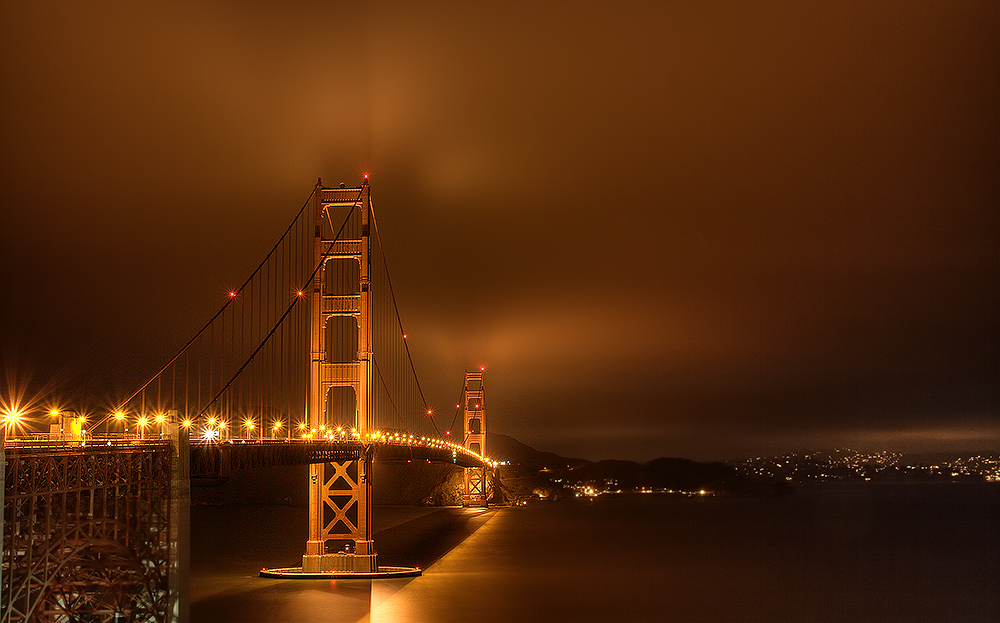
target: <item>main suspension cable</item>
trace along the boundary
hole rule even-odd
[[[316,192],[314,188],[290,224],[282,235],[258,266],[236,291],[230,295],[226,302],[192,338],[181,348],[179,352],[146,382],[127,398],[121,402],[115,411],[119,411],[138,394],[144,390],[181,356],[225,311],[262,268],[281,243],[298,220]],[[107,420],[110,415],[104,417],[97,425]]]

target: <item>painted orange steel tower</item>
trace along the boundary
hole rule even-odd
[[[464,422],[464,448],[485,457],[486,445],[486,413],[484,399],[483,369],[477,371],[466,371],[463,396]],[[465,491],[463,497],[463,507],[478,507],[487,506],[486,470],[484,466],[465,468]]]
[[[332,429],[335,417],[357,422],[351,435],[363,441],[373,422],[372,294],[370,290],[370,233],[371,213],[370,190],[366,178],[361,188],[327,188],[317,183],[313,200],[315,216],[314,266],[320,266],[311,286],[309,302],[311,351],[308,420],[312,432]],[[302,565],[303,572],[351,571],[368,573],[378,571],[377,558],[372,539],[371,510],[371,485],[372,455],[365,443],[356,460],[310,465],[308,539]],[[338,414],[332,413],[335,405],[342,411]]]

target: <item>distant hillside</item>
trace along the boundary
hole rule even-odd
[[[577,467],[591,463],[583,459],[565,457],[549,452],[541,452],[509,436],[497,433],[487,433],[487,452],[493,459],[507,461],[514,465],[518,465],[537,472],[543,469],[560,469]]]
[[[487,444],[489,454],[496,459],[510,461],[513,467],[517,467],[527,483],[537,492],[544,490],[550,495],[560,488],[591,485],[598,490],[617,490],[628,491],[645,488],[684,491],[708,490],[717,493],[742,494],[772,494],[789,492],[789,486],[784,481],[748,478],[737,473],[736,469],[721,463],[702,463],[680,458],[659,458],[644,464],[621,460],[607,460],[593,462],[582,459],[564,457],[548,452],[540,452],[508,436],[500,434],[489,434]],[[522,493],[530,487],[521,486]],[[511,473],[504,478],[512,479]]]

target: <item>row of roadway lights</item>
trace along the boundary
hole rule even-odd
[[[20,427],[24,422],[26,413],[17,409],[12,409],[0,413],[0,424],[5,430],[10,431]],[[139,431],[143,435],[147,429],[155,425],[161,427],[167,420],[167,416],[161,412],[151,415],[140,415],[134,419],[134,425]],[[224,419],[209,417],[207,421],[207,430],[215,431],[213,436],[217,437],[224,433],[228,425]],[[110,417],[120,426],[123,433],[127,433],[129,428],[129,419],[125,411],[120,410],[110,413]],[[241,426],[251,439],[256,428],[256,422],[250,418],[246,418]],[[276,438],[283,427],[283,422],[275,421],[272,428],[272,433]],[[184,419],[179,423],[184,429],[191,429],[195,423],[190,419]],[[82,428],[87,422],[87,416],[83,415],[73,418]],[[64,412],[58,409],[51,409],[48,414],[53,417],[63,416]]]
[[[354,439],[360,440],[361,436],[356,428],[349,429],[349,435],[344,427],[328,427],[321,425],[317,428],[310,428],[301,421],[297,427],[301,438],[306,440],[319,439],[336,440]],[[368,440],[393,443],[418,443],[415,435],[397,432],[391,433],[376,431],[365,436]],[[202,436],[206,440],[219,439],[225,434],[229,424],[221,418],[208,417]],[[135,424],[141,434],[145,434],[146,429],[155,424],[161,426],[167,420],[164,414],[160,413],[150,416],[141,415],[135,419]],[[0,425],[9,430],[20,425],[24,417],[22,411],[10,410],[0,415]],[[420,444],[431,447],[444,448],[448,447],[455,451],[468,451],[463,447],[451,442],[422,436],[418,439]],[[128,425],[126,413],[120,410],[112,414],[113,419],[123,427],[123,432],[127,433]],[[246,418],[241,425],[246,432],[248,438],[252,439],[256,424],[252,418]],[[283,421],[275,421],[272,427],[273,439],[277,437],[283,427]],[[190,419],[185,419],[179,424],[186,429],[190,429],[195,423]],[[87,421],[86,415],[77,418],[82,427]],[[51,410],[49,415],[55,417],[62,415],[59,410]]]
[[[9,432],[21,427],[24,423],[28,412],[17,409],[10,409],[0,413],[0,426]],[[80,415],[71,419],[82,427],[87,423],[88,419],[86,415]],[[58,409],[53,409],[49,411],[48,415],[52,417],[59,417],[64,415],[64,412]],[[147,425],[144,420],[143,425]]]
[[[202,437],[207,440],[219,439],[223,437],[228,429],[228,423],[226,420],[212,416],[206,420],[206,425],[202,432]],[[248,439],[252,439],[254,432],[257,428],[256,421],[251,418],[245,418],[241,426],[245,432]],[[276,421],[272,428],[272,438],[276,438],[280,431],[283,425],[280,421]],[[190,428],[192,424],[188,419],[181,423],[186,428]]]
[[[27,414],[23,411],[13,409],[0,413],[0,426],[9,432],[21,427]],[[142,431],[154,424],[161,424],[165,422],[165,415],[161,414],[150,416],[141,416],[136,419],[136,426]],[[78,415],[71,420],[80,426],[82,432],[87,432],[83,428],[89,419],[86,415]],[[118,422],[126,426],[126,416],[122,411],[118,411],[111,415]],[[47,414],[52,417],[65,416],[65,412],[58,409],[53,409]],[[127,432],[128,427],[122,429]]]

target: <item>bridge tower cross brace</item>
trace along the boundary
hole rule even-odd
[[[318,181],[314,195],[315,230],[313,253],[315,265],[320,267],[309,292],[310,338],[310,374],[308,418],[311,431],[330,424],[328,410],[330,390],[334,388],[351,388],[355,399],[355,429],[361,450],[356,460],[334,463],[311,464],[309,475],[309,513],[308,538],[302,564],[303,572],[351,571],[368,573],[378,571],[371,526],[371,488],[372,454],[365,437],[373,425],[373,386],[372,293],[370,289],[370,231],[371,213],[370,190],[366,179],[361,188],[326,188]],[[335,318],[356,320],[358,354],[349,361],[331,361],[327,335],[329,322]],[[326,265],[333,260],[342,265],[357,262],[358,283],[344,291],[327,291]],[[353,550],[330,552],[327,545],[332,541],[353,543]],[[361,212],[350,216],[339,238],[337,234],[344,216],[351,209]]]
[[[485,457],[486,447],[486,427],[485,392],[483,382],[483,370],[466,371],[463,395],[464,447],[469,450]],[[463,507],[487,507],[487,475],[485,466],[465,467],[465,489],[463,497]]]

